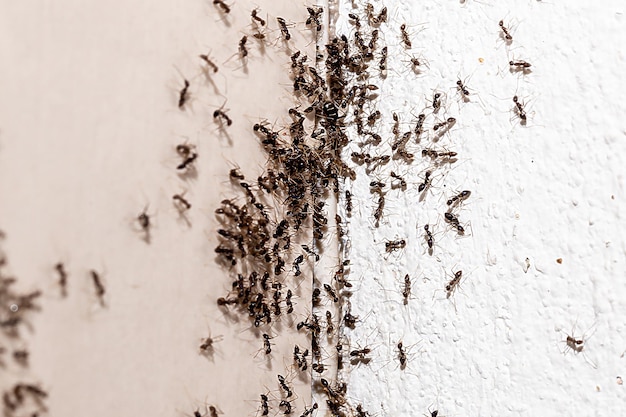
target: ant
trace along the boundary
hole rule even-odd
[[[349,19],[353,20],[354,22],[351,21],[350,23],[354,24],[357,29],[361,29],[361,25],[359,17],[355,14],[353,13],[349,13],[348,15]]]
[[[214,343],[221,341],[223,338],[223,336],[217,336],[214,338],[209,335],[209,336],[205,338],[199,347],[202,352],[207,355],[212,356],[214,352]]]
[[[416,142],[419,143],[421,134],[423,133],[423,125],[425,118],[426,117],[424,113],[422,113],[418,115],[418,119],[416,123],[416,126],[413,132],[416,136]]]
[[[266,21],[258,16],[258,9],[253,9],[251,12],[251,17],[253,20],[253,24],[256,20],[256,22],[260,23],[261,26],[265,26],[266,25]]]
[[[461,97],[464,102],[468,102],[470,93],[469,91],[461,80],[457,80],[456,84],[459,91],[461,95]]]
[[[437,92],[436,91],[433,95],[432,108],[433,106],[433,113],[437,113],[440,110],[441,106],[441,101],[440,96],[441,98],[441,93]]]
[[[315,403],[310,407],[312,408],[307,409],[305,406],[305,410],[303,413],[300,417],[307,417],[312,414],[312,412],[316,410],[318,408],[318,404],[316,403]]]
[[[433,235],[432,233],[429,229],[429,225],[427,224],[425,225],[424,226],[425,236],[424,236],[427,243],[429,250],[428,248],[429,255],[431,255],[432,257],[434,242]]]
[[[408,302],[411,292],[411,282],[409,274],[406,274],[404,278],[404,287],[402,292],[403,298],[403,304],[407,306]]]
[[[531,64],[523,60],[511,60],[510,62],[509,60],[510,70],[512,72],[522,72],[523,74],[527,74],[531,72],[533,70],[530,70]]]
[[[231,10],[229,5],[228,5],[222,0],[213,0],[213,4],[219,6],[222,12],[226,13],[226,14],[230,13]]]
[[[292,412],[292,407],[290,402],[286,400],[281,400],[279,404],[279,406],[285,407],[284,415],[285,413],[285,415],[293,413]]]
[[[382,72],[386,71],[387,67],[387,61],[388,47],[386,46],[382,48],[381,53],[382,53],[381,58],[379,62],[379,70]]]
[[[180,90],[179,95],[178,106],[181,111],[184,107],[189,98],[189,94],[188,90],[190,86],[190,82],[186,79],[184,79],[184,87]]]
[[[269,414],[268,399],[267,395],[263,394],[260,395],[261,400],[262,414],[262,416],[265,416]]]
[[[198,155],[196,152],[192,152],[186,156],[185,156],[182,162],[177,166],[177,170],[188,170],[192,168],[195,161],[198,157]]]
[[[503,20],[499,20],[499,25],[503,33],[501,33],[501,37],[503,37],[506,43],[509,44],[512,42],[513,38],[508,28],[504,26],[504,24]]]
[[[102,307],[105,307],[104,298],[104,297],[106,290],[102,282],[100,275],[94,270],[90,270],[90,274],[92,278],[96,292],[96,294]]]
[[[187,200],[181,195],[179,194],[175,194],[172,198],[177,209],[181,213],[191,208],[191,203]]]
[[[351,216],[352,211],[353,207],[352,202],[352,193],[348,190],[345,191],[346,207],[345,207],[347,215],[350,216]]]
[[[248,51],[245,45],[246,45],[248,39],[246,35],[244,35],[239,42],[239,52],[242,59],[248,56]],[[216,117],[215,114],[214,117]]]
[[[471,194],[471,191],[467,190],[465,190],[453,197],[448,200],[447,200],[446,204],[452,208],[468,198]]]
[[[327,327],[327,333],[328,335],[332,335],[334,332],[334,325],[332,319],[332,314],[330,311],[326,311]]]
[[[288,41],[291,39],[291,35],[288,30],[286,22],[283,18],[279,17],[276,17],[277,21],[279,25],[281,33],[286,41]]]
[[[216,109],[213,114],[214,119],[219,117],[226,121],[227,126],[231,126],[232,125],[232,121],[228,115],[223,111],[220,109]]]
[[[320,20],[320,17],[323,12],[323,8],[320,7],[316,9],[307,6],[307,10],[309,14],[309,16],[306,21],[307,26],[312,24],[313,23],[316,25],[316,29],[318,32],[321,31],[322,27]]]
[[[465,231],[463,227],[463,226],[460,225],[460,221],[458,219],[454,214],[450,212],[446,212],[444,216],[445,216],[446,223],[447,222],[453,225],[453,226],[457,231],[459,235],[463,235]]]
[[[449,130],[456,122],[456,118],[450,117],[443,122],[438,123],[433,126],[433,130],[436,131],[442,128],[442,132]]]
[[[152,225],[150,218],[150,216],[147,212],[147,206],[136,218],[137,221],[141,229],[141,230],[144,234],[144,240],[149,243],[150,237],[150,229]]]
[[[332,287],[328,284],[326,283],[322,285],[324,286],[324,288],[328,294],[330,298],[332,298],[334,303],[336,303],[340,300],[339,299],[336,293]]]
[[[198,56],[213,70],[213,73],[217,73],[219,68],[218,67],[209,57],[207,54],[202,54]]]
[[[400,27],[401,35],[404,46],[408,49],[412,48],[412,43],[406,30],[406,25],[404,22]],[[419,65],[419,61],[417,65],[418,67]]]
[[[459,283],[462,277],[462,271],[460,270],[454,273],[454,278],[448,282],[445,288],[447,295],[446,299],[447,298],[448,298],[452,295]]]
[[[270,341],[271,337],[268,335],[264,333],[262,336],[264,340],[264,347],[265,353],[266,355],[271,353],[271,346]]]
[[[521,121],[521,125],[525,125],[527,121],[527,116],[525,111],[524,106],[519,100],[517,95],[513,96],[513,101],[515,105],[515,110]]]
[[[367,364],[371,361],[371,358],[366,356],[367,355],[371,353],[371,349],[367,347],[366,348],[355,350],[353,350],[349,352],[349,356],[351,357],[351,362],[354,366],[355,365],[360,363]]]
[[[290,388],[287,384],[284,377],[282,375],[278,375],[278,379],[281,387],[285,392],[287,398],[291,397],[293,394]]]
[[[431,183],[431,176],[432,172],[430,171],[426,171],[425,173],[424,182],[422,183],[418,186],[418,190],[419,192],[423,192]]]
[[[401,342],[400,340],[397,345],[398,351],[398,359],[400,363],[400,369],[404,370],[406,368],[407,360],[406,350],[404,349],[402,340]]]
[[[390,241],[385,243],[386,251],[388,253],[405,248],[407,242],[403,239],[400,240]]]
[[[67,273],[65,270],[64,264],[60,262],[54,266],[54,268],[57,272],[59,275],[59,285],[61,289],[61,295],[64,297],[68,296],[67,295]]]

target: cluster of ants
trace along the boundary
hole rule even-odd
[[[532,71],[532,65],[528,62],[524,60],[509,60],[509,71],[513,74],[529,75]],[[517,95],[513,96],[512,100],[514,104],[513,110],[516,117],[518,117],[522,126],[526,126],[527,122],[527,115],[524,104]],[[510,29],[505,26],[504,21],[500,20],[498,24],[501,31],[500,36],[507,46],[511,45],[513,41],[513,37]]]
[[[29,367],[29,353],[21,336],[21,332],[24,327],[30,326],[29,316],[33,313],[39,311],[40,307],[36,304],[36,300],[41,296],[41,291],[37,290],[24,294],[17,293],[13,287],[17,279],[6,272],[8,262],[4,252],[0,251],[0,310],[0,369],[3,373],[8,370],[14,371],[18,370],[23,371]],[[40,413],[47,410],[46,402],[48,393],[36,383],[21,381],[13,383],[10,387],[2,386],[2,412],[3,416],[26,415],[36,416]],[[4,232],[0,231],[0,241],[5,238]]]

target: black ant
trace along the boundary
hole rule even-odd
[[[239,52],[242,59],[248,56],[248,51],[246,47],[246,44],[248,39],[246,35],[244,35],[239,42]]]
[[[266,25],[266,21],[258,16],[258,9],[253,9],[251,12],[251,18],[253,19],[253,23],[255,21],[259,23],[261,26],[265,26]]]
[[[184,87],[180,90],[179,97],[178,105],[179,109],[183,109],[183,108],[185,104],[188,100],[189,98],[189,94],[188,90],[190,86],[190,82],[186,79],[184,79]]]
[[[448,200],[447,200],[446,204],[449,206],[455,205],[453,207],[457,205],[461,202],[467,199],[471,195],[471,191],[467,190],[465,190],[453,197]]]
[[[359,363],[368,364],[371,360],[371,358],[366,356],[367,355],[371,353],[371,349],[367,347],[362,349],[353,350],[349,352],[349,356],[351,357],[351,363],[354,365]]]
[[[278,379],[281,387],[285,392],[287,398],[291,397],[293,394],[290,388],[287,384],[284,377],[282,375],[278,375]]]
[[[266,355],[271,353],[271,345],[270,341],[271,337],[268,335],[264,333],[262,336],[264,340],[264,350]]]
[[[210,356],[212,356],[214,351],[214,343],[221,341],[224,338],[221,336],[217,336],[214,338],[209,335],[208,337],[204,338],[202,342],[199,347],[202,352]]]
[[[433,113],[437,113],[441,107],[441,101],[440,96],[441,98],[441,93],[437,92],[436,91],[433,95],[432,108],[433,106]]]
[[[177,170],[188,170],[192,168],[195,161],[198,157],[198,154],[195,152],[191,152],[188,156],[184,157],[183,161],[177,166]]]
[[[150,229],[152,225],[151,221],[150,216],[147,212],[147,206],[136,218],[137,221],[144,235],[146,241],[149,241],[150,237]]]
[[[323,8],[320,7],[315,9],[307,6],[307,10],[309,14],[309,16],[306,21],[306,25],[310,25],[313,23],[316,25],[316,29],[318,32],[321,31],[322,27],[320,20],[320,17],[323,12]]]
[[[503,33],[501,35],[504,39],[507,44],[509,44],[511,43],[513,39],[512,36],[509,31],[504,25],[504,24],[503,20],[499,20],[499,25]]]
[[[218,118],[218,117],[226,121],[227,126],[231,126],[232,125],[232,121],[228,115],[225,112],[220,109],[216,109],[213,113],[213,115],[214,119]]]
[[[460,225],[460,222],[456,215],[450,212],[446,212],[444,216],[446,221],[447,222],[453,225],[453,226],[457,231],[459,235],[463,235],[465,231],[463,227],[463,226]]]
[[[519,100],[517,95],[513,96],[513,101],[515,105],[515,110],[517,114],[521,120],[521,125],[525,125],[527,120],[527,116],[525,111],[524,106]]]
[[[303,413],[300,417],[307,417],[312,414],[312,412],[319,408],[317,403],[315,403],[310,407],[312,408],[307,409],[305,406],[305,410]]]
[[[351,216],[353,206],[352,203],[352,193],[348,190],[346,190],[345,193],[346,203],[346,207],[345,207],[347,215],[350,216]]]
[[[425,237],[428,247],[429,255],[432,255],[433,251],[434,241],[432,233],[429,229],[429,225],[427,223],[425,226],[424,224]]]
[[[223,0],[213,0],[213,4],[219,6],[221,10],[222,11],[227,14],[231,12],[230,6],[226,4]]]
[[[64,297],[68,296],[67,295],[67,273],[65,270],[64,264],[60,262],[59,262],[54,267],[57,272],[59,276],[59,280],[58,282],[61,289],[61,295]]]
[[[456,84],[459,91],[461,95],[461,97],[464,102],[468,102],[470,93],[469,91],[461,80],[457,80]]]
[[[406,367],[407,361],[407,357],[405,349],[403,347],[403,342],[399,341],[397,345],[398,351],[398,359],[400,363],[400,369],[404,370]]]
[[[333,299],[333,302],[336,303],[340,300],[339,299],[335,291],[334,290],[329,284],[325,283],[324,285],[323,283],[324,288],[328,294],[331,299]]]
[[[418,187],[418,191],[421,192],[425,190],[431,183],[431,171],[426,171],[425,173],[424,182],[419,185]]]
[[[411,282],[409,274],[406,274],[404,278],[404,287],[402,292],[403,298],[403,304],[407,306],[408,302],[411,292]]]
[[[400,27],[401,34],[402,40],[406,48],[409,49],[412,47],[412,43],[406,30],[406,24],[403,23]],[[419,67],[419,62],[418,65]]]
[[[172,198],[177,209],[181,213],[191,208],[191,203],[181,195],[179,194],[174,194]]]
[[[433,126],[433,130],[436,131],[440,129],[447,131],[448,130],[456,123],[456,119],[452,117],[449,117],[443,122],[438,123]]]
[[[199,57],[213,70],[213,74],[214,73],[218,72],[218,66],[210,59],[208,55],[204,54],[199,55]]]
[[[262,415],[265,416],[269,414],[268,399],[267,395],[263,394],[261,394],[260,397],[261,399]]]
[[[106,306],[105,305],[104,301],[104,297],[106,290],[102,282],[100,275],[94,270],[90,270],[90,274],[96,291],[96,294],[102,307]]]
[[[462,271],[460,270],[454,273],[454,278],[447,283],[445,287],[446,293],[447,293],[447,297],[445,298],[449,298],[455,290],[459,283],[462,277]]]
[[[530,71],[531,64],[523,60],[510,60],[509,63],[511,72],[516,72],[520,71],[524,74],[530,73],[531,69]]]
[[[288,30],[286,22],[283,18],[279,17],[277,17],[277,21],[279,25],[281,33],[286,41],[290,40],[291,39],[291,35]]]
[[[292,407],[290,402],[286,400],[281,400],[279,404],[279,406],[285,407],[284,415],[285,414],[291,414],[292,412]]]
[[[406,242],[403,238],[399,240],[391,241],[385,243],[386,252],[388,253],[405,248],[406,246]]]
[[[387,67],[387,61],[388,47],[386,46],[382,48],[381,53],[382,53],[381,58],[379,62],[379,70],[382,72],[386,71]]]

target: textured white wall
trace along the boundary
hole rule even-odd
[[[414,127],[418,113],[426,113],[427,132],[419,145],[412,141],[406,148],[417,155],[410,166],[397,160],[367,176],[365,166],[357,167],[358,180],[345,186],[354,193],[347,256],[352,262],[350,278],[358,289],[351,298],[352,311],[363,319],[353,331],[345,330],[353,349],[371,347],[372,362],[352,367],[346,374],[350,399],[375,415],[420,415],[436,409],[444,416],[533,415],[624,415],[626,394],[617,377],[625,374],[626,310],[624,275],[624,171],[625,153],[623,52],[618,45],[626,36],[622,3],[522,1],[408,2],[386,0],[371,2],[376,12],[386,5],[390,19],[380,26],[379,55],[384,44],[389,48],[388,76],[382,80],[372,64],[370,82],[379,86],[379,98],[363,114],[379,109],[384,117],[372,128],[383,137],[383,145],[364,149],[373,155],[391,154],[392,112],[399,114],[402,133]],[[473,192],[456,212],[468,232],[461,238],[443,220],[447,199],[464,189]],[[341,1],[337,30],[354,40],[355,26],[349,22],[348,12],[364,17],[362,2]],[[368,191],[372,179],[388,183],[383,222],[375,229],[373,219],[377,198]],[[437,168],[419,153],[427,147],[457,151],[459,162]],[[433,124],[450,115],[458,122],[435,144]],[[531,74],[509,73],[508,60],[521,59],[532,63]],[[528,123],[524,127],[512,111],[514,94],[525,103]],[[585,338],[584,350],[578,354],[566,348],[566,334]],[[407,191],[389,190],[391,170],[406,177]],[[441,112],[436,117],[428,107],[435,89],[445,95]],[[464,274],[456,291],[447,299],[444,287],[458,269]],[[411,55],[427,60],[428,65],[418,77],[408,69]],[[429,257],[423,231],[426,222],[434,229],[435,251]],[[386,255],[385,241],[406,238],[406,249]],[[396,345],[400,339],[408,349],[408,366],[400,370]],[[408,273],[412,281],[412,294],[406,306],[402,303],[403,276]],[[432,188],[422,196],[417,189],[428,169],[433,170]],[[413,44],[409,51],[401,45],[399,26],[405,22]],[[455,83],[460,78],[470,90],[470,101],[462,104]],[[502,18],[514,38],[509,46],[501,39],[498,23]],[[368,26],[360,29],[367,43]]]

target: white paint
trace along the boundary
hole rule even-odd
[[[359,166],[357,182],[345,186],[353,192],[354,209],[349,228],[350,279],[358,289],[351,298],[352,312],[363,319],[354,332],[346,329],[352,348],[373,347],[373,362],[351,368],[347,375],[349,400],[376,415],[421,415],[438,408],[440,416],[539,415],[624,415],[626,394],[617,377],[626,373],[625,291],[624,186],[626,90],[623,78],[624,55],[617,46],[626,36],[622,3],[616,2],[589,3],[521,1],[412,2],[372,1],[376,12],[384,5],[389,9],[389,22],[382,24],[378,52],[385,43],[389,49],[388,78],[371,82],[380,86],[380,97],[368,112],[378,108],[384,115],[374,128],[386,141],[370,154],[389,154],[393,111],[401,117],[403,132],[413,127],[418,113],[425,111],[431,137],[433,119],[427,106],[435,88],[446,94],[444,117],[454,116],[458,122],[437,145],[458,152],[460,160],[448,169],[436,171],[432,189],[420,203],[417,188],[430,164],[419,155],[423,146],[433,146],[429,139],[407,147],[417,155],[411,167],[393,162],[368,176]],[[369,192],[369,182],[374,179],[389,183],[391,169],[406,176],[408,191],[388,191],[384,220],[378,230],[372,226],[376,199]],[[473,193],[457,212],[469,233],[460,239],[443,220],[447,199],[465,188]],[[427,59],[430,67],[417,77],[407,69],[408,55],[400,44],[399,25],[407,22],[415,55]],[[346,14],[355,11],[348,0],[340,3],[337,33],[347,33],[352,41],[355,31]],[[512,95],[518,95],[526,105],[529,123],[523,127],[514,117]],[[510,59],[524,59],[532,64],[532,73],[522,77],[508,72]],[[425,223],[436,226],[434,256],[428,255],[422,229]],[[464,271],[460,286],[448,300],[444,288],[455,270]],[[471,103],[461,104],[454,84],[460,77],[471,90]],[[385,254],[385,241],[405,237],[408,246],[399,253]],[[400,339],[409,350],[408,368],[400,370],[395,345]],[[412,278],[412,295],[407,306],[402,305],[401,287],[405,272]],[[577,354],[566,347],[566,334],[586,339],[583,352]],[[509,48],[499,37],[499,19],[512,29],[513,41]]]

